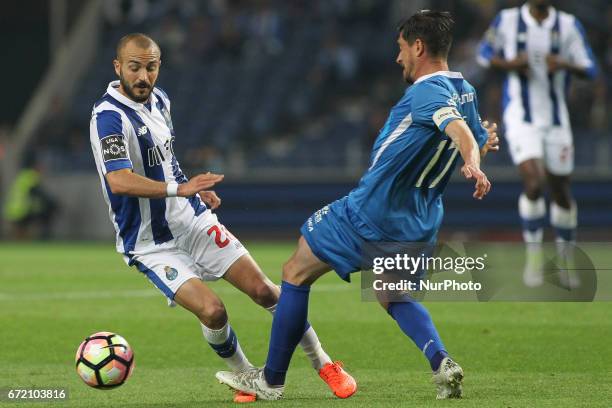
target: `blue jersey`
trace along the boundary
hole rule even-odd
[[[393,108],[374,144],[369,167],[356,188],[349,193],[347,204],[350,211],[380,236],[381,240],[429,242],[435,240],[443,215],[442,195],[459,156],[457,147],[444,132],[447,125],[454,120],[464,118],[481,148],[487,141],[487,133],[480,120],[475,89],[458,72],[441,71],[421,77],[407,89],[403,97]]]

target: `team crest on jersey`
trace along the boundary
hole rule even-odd
[[[165,266],[164,269],[166,276],[167,279],[171,281],[175,279],[178,275],[178,271],[176,269],[169,266]]]
[[[138,136],[142,136],[146,134],[148,131],[148,130],[147,126],[143,126],[138,128],[137,133]]]

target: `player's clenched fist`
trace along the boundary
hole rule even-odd
[[[178,187],[177,195],[183,197],[190,197],[202,191],[210,188],[216,184],[222,181],[224,177],[223,175],[214,174],[209,172],[205,174],[200,174],[192,178],[186,183],[180,184]]]
[[[466,164],[461,168],[461,172],[466,179],[476,179],[475,191],[473,197],[477,199],[482,199],[490,190],[491,184],[487,177],[485,173],[477,167],[473,165]]]

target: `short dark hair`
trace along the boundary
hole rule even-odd
[[[412,44],[418,38],[425,43],[428,52],[431,56],[447,58],[452,42],[452,30],[454,26],[454,20],[449,12],[443,11],[421,10],[402,22],[398,27],[398,31],[407,43]]]
[[[134,41],[137,46],[144,49],[146,48],[153,47],[157,48],[160,52],[161,56],[161,50],[157,44],[152,38],[145,34],[141,33],[131,33],[122,37],[119,41],[116,48],[116,55],[118,59],[121,52],[127,43]]]

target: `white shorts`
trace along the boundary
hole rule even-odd
[[[196,278],[206,281],[213,281],[222,278],[232,264],[249,251],[218,221],[217,216],[209,211],[207,211],[194,219],[189,231],[184,234],[177,236],[171,241],[149,250],[144,250],[134,253],[130,264],[134,265],[149,278],[152,283],[168,298],[169,305],[173,305],[172,301],[181,285],[191,278]]]
[[[510,153],[514,164],[518,165],[527,160],[532,159],[542,159],[548,171],[553,174],[558,175],[568,175],[573,171],[574,165],[574,153],[571,128],[558,126],[544,127],[536,127],[531,124],[523,122],[509,123],[506,120],[505,127],[505,137],[508,142]]]

